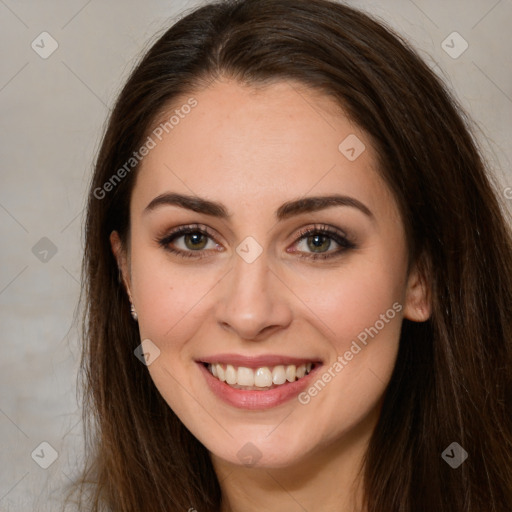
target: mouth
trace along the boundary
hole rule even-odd
[[[204,376],[206,385],[213,394],[227,404],[236,408],[255,411],[267,410],[289,402],[299,395],[315,378],[323,364],[322,360],[310,358],[299,358],[281,355],[244,356],[237,354],[224,353],[211,356],[207,359],[196,360],[199,369]]]
[[[299,364],[280,364],[273,366],[261,366],[253,368],[245,366],[237,366],[230,364],[219,362],[211,363],[203,362],[202,364],[215,379],[226,384],[233,389],[249,391],[269,391],[284,386],[302,379],[311,373],[319,364],[315,362],[312,361]]]

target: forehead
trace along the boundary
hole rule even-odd
[[[335,100],[294,82],[280,82],[256,88],[233,81],[224,81],[182,97],[174,102],[150,135],[155,145],[143,160],[137,179],[133,199],[141,209],[156,196],[164,192],[176,191],[220,200],[233,211],[241,205],[277,208],[286,200],[303,196],[336,193],[352,195],[366,204],[392,200],[389,190],[378,173],[375,151],[367,134],[348,118]],[[193,108],[183,107],[192,104]]]

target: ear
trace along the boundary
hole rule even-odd
[[[132,303],[131,290],[130,274],[129,269],[128,260],[125,248],[124,248],[119,235],[117,231],[113,231],[110,235],[110,241],[111,247],[119,269],[126,290],[130,300]]]
[[[406,290],[404,313],[404,317],[415,322],[424,322],[430,318],[432,309],[431,302],[431,293],[429,283],[428,283],[424,273],[420,271],[417,265],[414,266],[409,275]]]

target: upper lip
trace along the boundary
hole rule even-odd
[[[281,365],[298,365],[310,363],[320,363],[319,359],[315,357],[309,358],[302,358],[283,355],[271,355],[245,356],[238,354],[218,354],[202,358],[197,361],[202,363],[213,364],[229,364],[238,367],[257,368],[266,366],[271,367]]]

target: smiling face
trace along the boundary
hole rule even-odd
[[[266,467],[292,466],[310,455],[367,437],[375,423],[382,396],[395,365],[402,317],[423,321],[428,314],[418,276],[407,273],[408,258],[404,229],[396,203],[376,168],[376,156],[369,137],[348,119],[331,99],[296,84],[281,82],[259,89],[225,80],[193,94],[198,104],[145,156],[133,190],[130,209],[130,245],[125,253],[115,232],[110,238],[138,315],[141,340],[149,339],[161,352],[148,369],[157,389],[188,429],[219,459],[239,465],[251,459]]]

